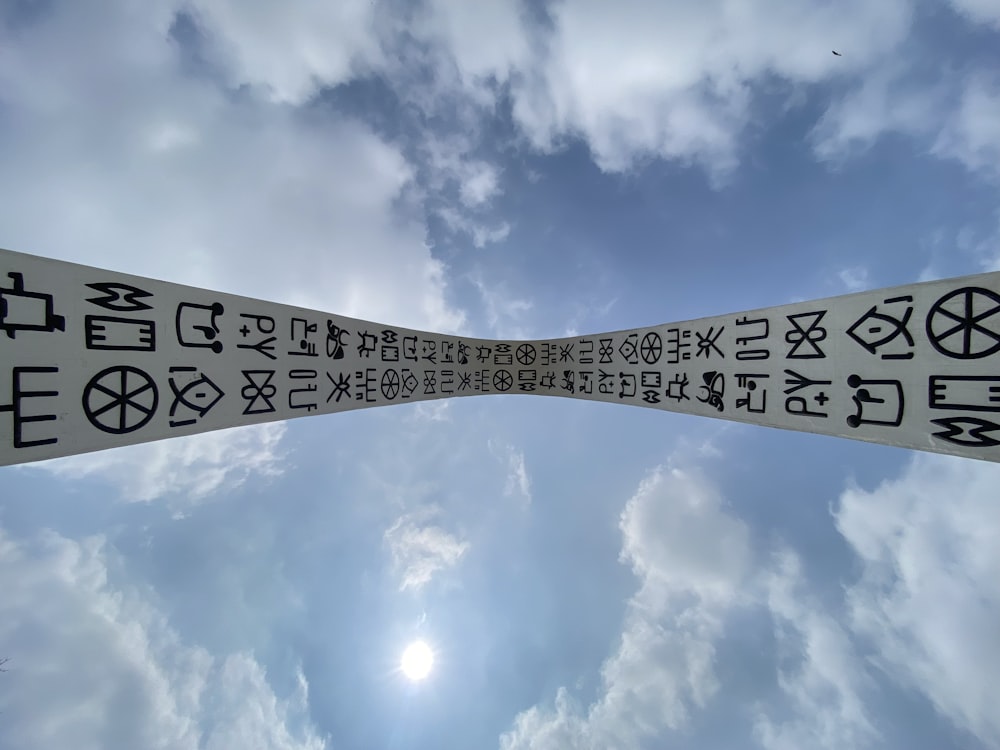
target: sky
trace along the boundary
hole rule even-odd
[[[1000,748],[1000,466],[983,462],[603,403],[496,396],[381,408],[228,430],[0,470],[0,748],[156,748],[498,748],[505,750],[696,748]],[[480,1],[46,0],[0,0],[0,247],[412,328],[488,338],[543,338],[633,328],[1000,268],[1000,4],[996,0]],[[431,645],[436,663],[426,681],[411,683],[398,670],[401,652],[417,638]]]

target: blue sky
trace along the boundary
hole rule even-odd
[[[201,435],[0,471],[0,656],[10,657],[0,681],[0,746],[23,748],[662,748],[1000,748],[1000,472],[993,464],[599,403],[493,397],[386,408]],[[15,250],[410,327],[480,337],[550,337],[630,328],[1000,268],[1000,6],[993,0],[793,2],[557,2],[157,0],[94,3],[6,1],[0,11],[0,245]],[[416,637],[431,643],[438,659],[429,679],[412,685],[398,671],[400,653]]]

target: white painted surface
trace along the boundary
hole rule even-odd
[[[0,465],[15,464],[234,426],[414,401],[483,394],[561,396],[663,409],[996,461],[1000,461],[1000,273],[952,279],[640,329],[562,339],[524,342],[471,339],[409,330],[0,250]]]

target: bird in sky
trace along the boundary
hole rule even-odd
[[[836,56],[841,56],[843,55],[835,50],[832,50],[832,54]]]

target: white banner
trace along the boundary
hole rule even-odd
[[[1000,273],[951,279],[645,328],[560,339],[528,341],[483,340],[406,329],[0,250],[0,466],[243,425],[399,403],[472,395],[558,396],[662,409],[1000,462]]]

